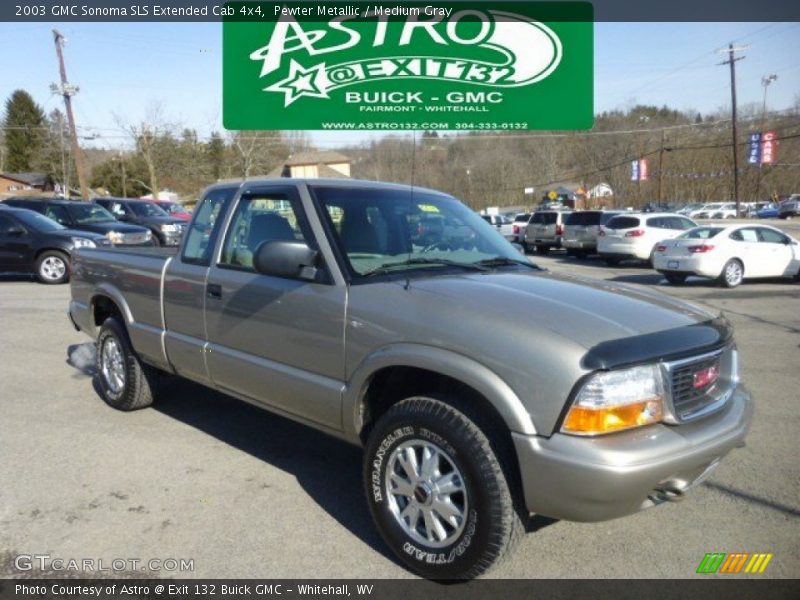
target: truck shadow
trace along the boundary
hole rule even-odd
[[[161,378],[159,393],[165,400],[154,405],[154,409],[165,415],[197,429],[233,447],[294,476],[304,491],[324,510],[355,536],[395,564],[399,564],[385,546],[374,525],[364,498],[361,474],[363,450],[303,425],[181,378],[166,376]]]

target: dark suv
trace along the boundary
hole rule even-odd
[[[787,220],[800,217],[800,195],[793,195],[793,196],[779,204],[778,211],[778,218]]]
[[[152,236],[149,230],[135,225],[120,222],[110,213],[98,205],[86,202],[44,197],[32,197],[28,198],[10,198],[3,203],[12,207],[29,209],[50,218],[68,229],[96,233],[106,236],[114,246],[133,246],[152,245]]]
[[[168,246],[177,246],[181,239],[186,223],[183,219],[172,217],[155,203],[150,201],[111,197],[113,198],[95,198],[94,202],[107,210],[121,221],[146,227],[152,234],[153,240],[157,245]]]

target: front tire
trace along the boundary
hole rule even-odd
[[[117,317],[109,317],[102,325],[96,343],[96,368],[103,399],[109,406],[124,411],[137,410],[151,405],[154,399],[158,376],[157,370],[143,363],[133,349],[125,329]]]
[[[47,250],[38,257],[35,264],[36,271],[36,275],[39,281],[46,284],[59,284],[66,283],[69,278],[69,258],[64,252],[53,250]]]
[[[744,269],[742,263],[737,259],[730,259],[724,266],[718,280],[723,287],[730,288],[736,287],[742,283],[743,279]]]
[[[377,527],[388,546],[409,569],[424,577],[434,579],[467,579],[479,576],[508,554],[521,535],[524,528],[515,508],[511,490],[503,469],[484,432],[463,413],[441,400],[421,396],[406,399],[391,407],[377,422],[369,437],[365,453],[363,474],[368,504]]]

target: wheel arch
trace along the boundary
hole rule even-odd
[[[494,414],[507,431],[534,435],[536,431],[530,416],[519,398],[503,380],[485,366],[470,358],[451,351],[418,344],[395,344],[378,350],[365,359],[353,373],[343,393],[343,432],[353,439],[362,439],[370,424],[389,406],[401,399],[398,395],[428,393],[450,388],[458,389],[471,397],[477,408],[487,408],[487,414]]]
[[[92,335],[96,337],[98,330],[107,317],[115,315],[120,316],[126,329],[128,325],[134,321],[133,316],[128,305],[123,296],[115,287],[107,284],[101,284],[93,293],[90,298],[89,313],[91,315],[90,326],[93,328]]]

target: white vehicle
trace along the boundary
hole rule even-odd
[[[720,209],[728,203],[722,202],[717,202],[711,203],[704,204],[701,208],[690,211],[687,216],[694,218],[710,218],[711,215]]]
[[[531,213],[519,213],[515,215],[512,226],[512,238],[506,238],[513,242],[521,244],[524,242],[525,233],[527,225],[531,217]]]
[[[488,223],[494,226],[499,233],[509,241],[514,241],[513,222],[505,216],[497,214],[487,215],[481,215],[481,217]]]
[[[681,284],[690,274],[717,280],[725,287],[735,287],[748,278],[800,277],[800,245],[797,240],[770,226],[737,225],[733,226],[712,225],[695,228],[674,239],[666,240],[657,245],[653,260],[654,268],[665,276],[668,282],[674,285]]]
[[[708,213],[708,218],[717,219],[721,219],[736,218],[737,216],[736,203],[725,203],[719,208]],[[747,208],[743,202],[740,207],[744,210]]]
[[[671,213],[627,213],[613,217],[598,234],[597,250],[599,255],[611,266],[615,265],[624,260],[634,259],[645,261],[651,261],[656,244],[662,240],[675,237],[692,228],[697,227],[696,223],[687,217]]]

